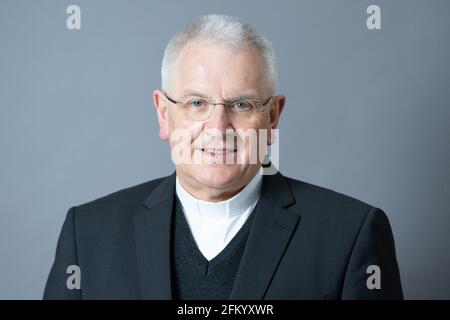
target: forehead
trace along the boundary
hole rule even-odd
[[[265,75],[265,68],[263,60],[255,48],[251,47],[239,48],[233,48],[223,43],[216,41],[195,40],[187,43],[181,50],[175,63],[175,67],[171,76],[172,87],[179,92],[184,90],[189,89],[215,94],[234,94],[243,91],[248,92],[263,93],[267,88],[267,83]]]

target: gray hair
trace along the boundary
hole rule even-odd
[[[221,15],[211,14],[200,17],[177,33],[171,38],[165,50],[161,68],[161,83],[163,91],[168,89],[169,74],[173,69],[178,55],[182,48],[191,40],[216,40],[221,41],[233,48],[254,47],[263,59],[266,71],[266,77],[270,89],[274,92],[277,81],[277,69],[275,52],[270,41],[263,36],[259,34],[247,23],[238,18],[226,15]]]

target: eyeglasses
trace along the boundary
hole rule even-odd
[[[195,121],[204,121],[209,119],[216,105],[223,105],[232,116],[240,120],[245,119],[250,119],[259,112],[261,112],[273,97],[273,96],[268,97],[267,99],[263,101],[255,99],[240,99],[222,103],[218,103],[202,98],[196,97],[190,98],[185,101],[177,101],[169,97],[165,91],[164,93],[165,97],[171,102],[180,106],[180,110],[187,119]]]

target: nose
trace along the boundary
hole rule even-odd
[[[210,129],[215,129],[222,133],[225,133],[226,129],[231,128],[231,124],[229,118],[229,114],[226,109],[226,107],[222,104],[216,104],[213,109],[210,116],[209,117],[206,121],[205,124],[205,128]]]

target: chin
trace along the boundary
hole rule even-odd
[[[228,186],[243,177],[244,173],[245,172],[241,166],[237,165],[225,165],[214,164],[210,165],[203,165],[199,166],[195,169],[193,173],[194,177],[200,184],[212,187],[223,187]]]

